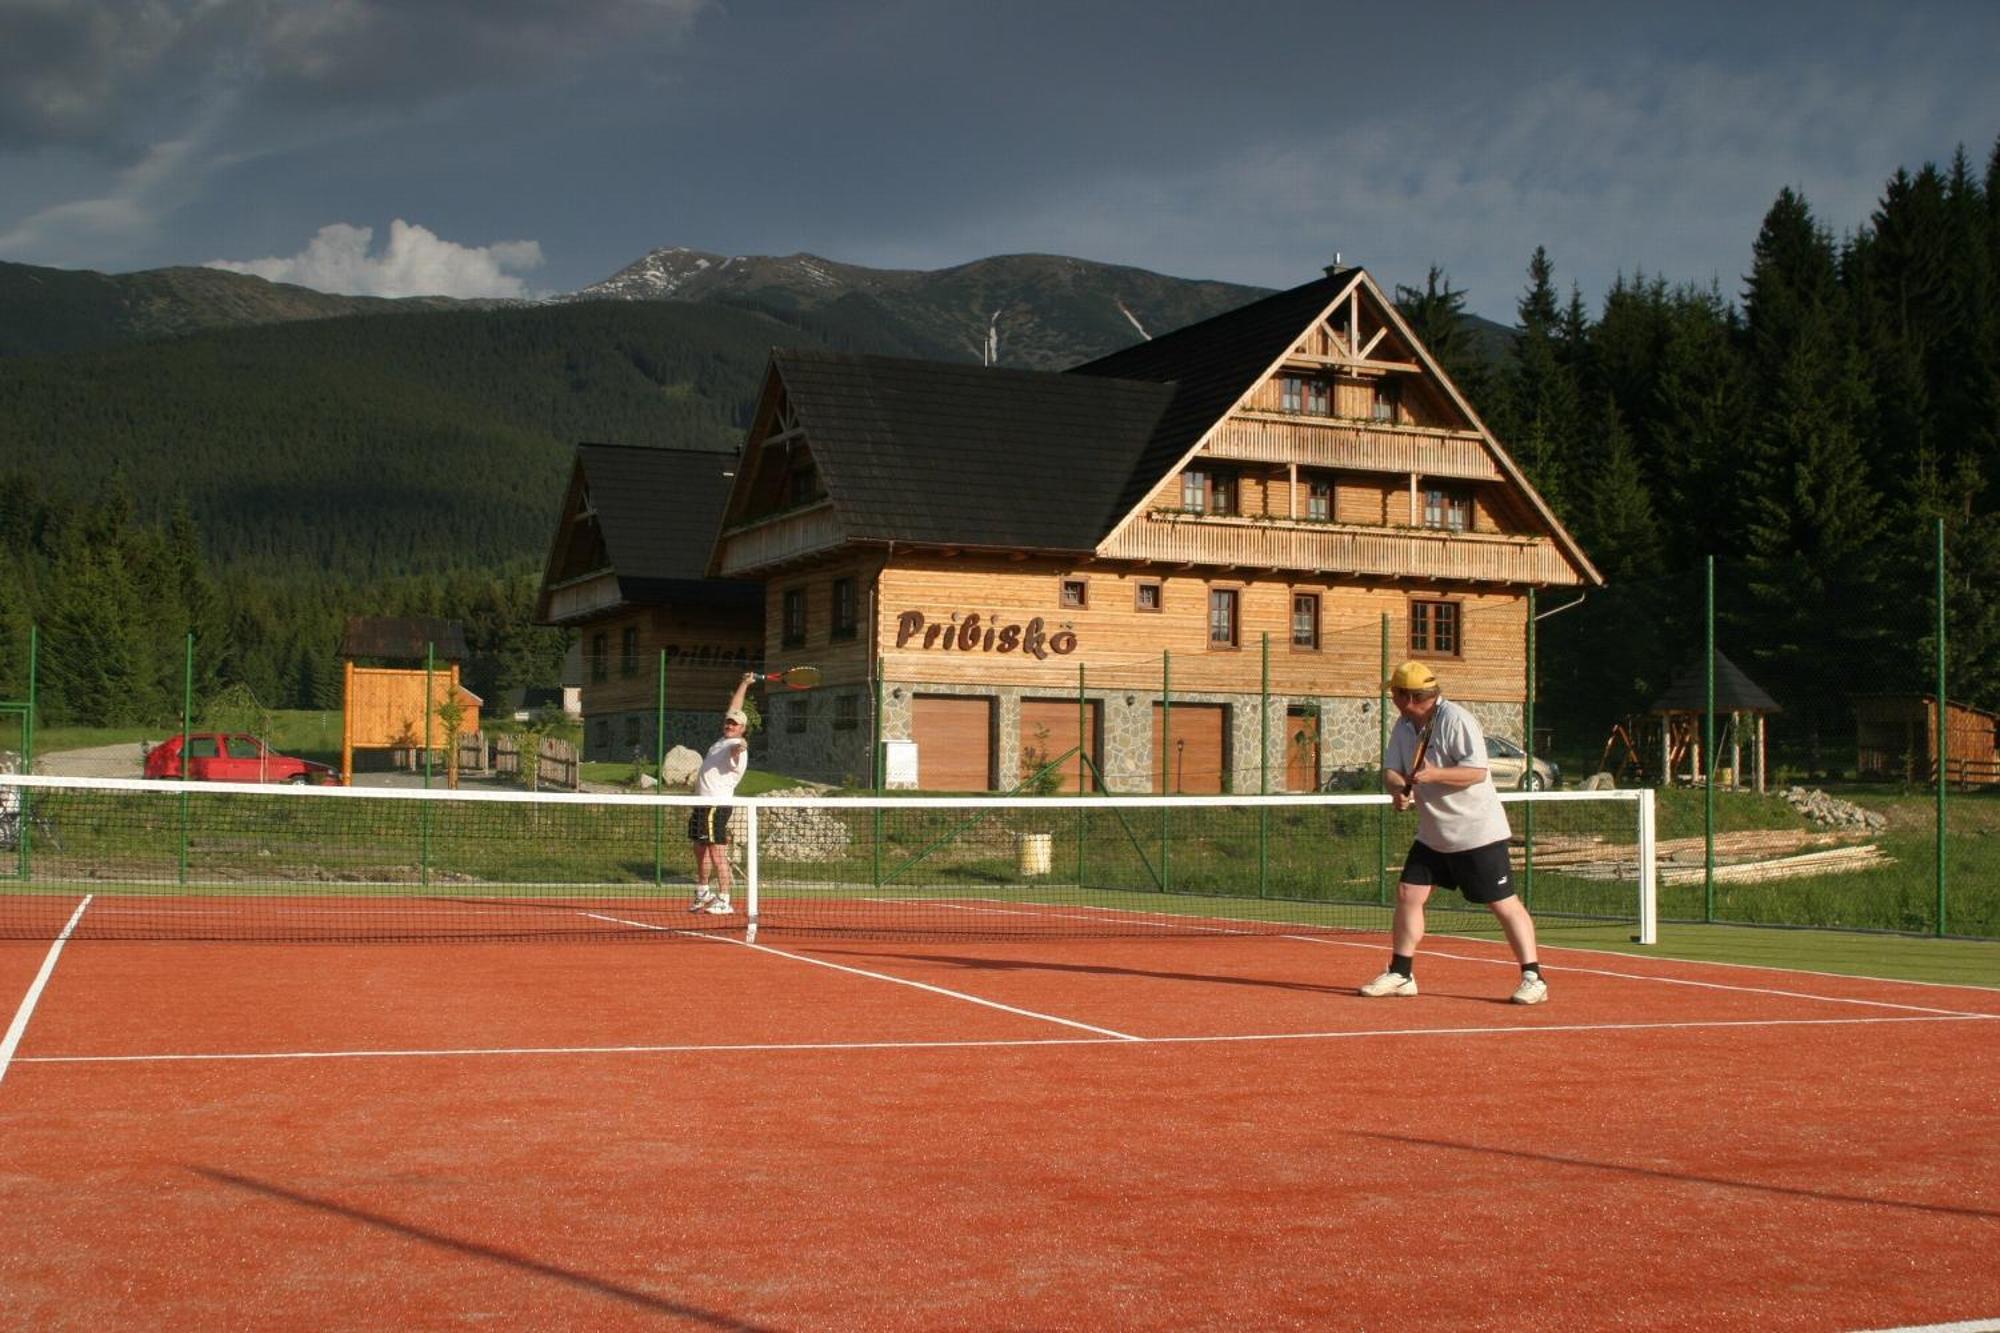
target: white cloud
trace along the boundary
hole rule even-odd
[[[518,272],[538,268],[544,260],[537,241],[508,241],[473,248],[442,239],[425,227],[397,219],[392,222],[387,246],[380,254],[370,254],[375,229],[342,223],[325,225],[299,255],[245,261],[213,260],[207,266],[338,294],[395,297],[436,295],[460,298],[523,297],[527,290]]]

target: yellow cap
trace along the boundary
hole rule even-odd
[[[1390,689],[1417,691],[1438,688],[1438,681],[1432,670],[1424,663],[1417,661],[1406,661],[1395,668],[1388,682]]]

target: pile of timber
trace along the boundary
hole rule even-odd
[[[1750,830],[1719,834],[1715,840],[1717,883],[1744,883],[1861,871],[1894,863],[1874,844],[1853,844],[1832,836],[1799,830]],[[1535,847],[1535,866],[1588,879],[1631,879],[1637,876],[1638,854],[1635,844],[1612,842],[1598,835],[1537,836]],[[1701,836],[1661,841],[1656,847],[1661,884],[1700,881],[1706,873],[1706,843]],[[1525,863],[1524,849],[1518,845],[1511,850],[1517,866]]]

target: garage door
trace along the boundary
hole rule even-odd
[[[916,695],[913,701],[913,735],[918,751],[918,780],[922,789],[937,791],[989,791],[993,789],[994,700],[990,697]]]
[[[1214,704],[1173,704],[1170,714],[1157,702],[1154,706],[1154,790],[1179,794],[1220,794],[1227,769],[1226,732],[1227,705]]]
[[[1075,749],[1078,744],[1079,710],[1076,700],[1022,700],[1019,744],[1022,757],[1022,781],[1056,756]],[[1058,770],[1061,775],[1060,794],[1098,791],[1095,776],[1086,770],[1079,755],[1071,755]],[[1085,705],[1083,744],[1093,764],[1102,765],[1101,704],[1090,700]],[[1078,788],[1080,774],[1085,785]]]

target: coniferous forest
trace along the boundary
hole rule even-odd
[[[432,614],[463,621],[473,653],[466,680],[477,693],[552,682],[565,644],[528,622],[573,445],[584,440],[735,446],[771,345],[808,343],[893,352],[865,324],[661,301],[358,316],[194,336],[92,352],[0,359],[0,609],[0,697],[20,697],[29,623],[40,627],[44,715],[60,721],[149,724],[177,716],[185,633],[197,637],[197,694],[240,681],[269,707],[325,707],[337,700],[339,627],[349,614]],[[1721,646],[1796,712],[1837,731],[1835,680],[1921,690],[1931,654],[1934,525],[1947,531],[1951,695],[1991,709],[2000,705],[2000,143],[1979,167],[1961,149],[1948,163],[1895,171],[1869,218],[1821,218],[1796,191],[1780,190],[1764,218],[1739,290],[1634,271],[1590,305],[1544,249],[1527,258],[1515,339],[1496,356],[1442,268],[1395,294],[1406,315],[1609,581],[1576,612],[1548,619],[1540,688],[1556,731],[1581,749],[1609,717],[1643,706],[1700,650],[1703,562],[1715,557]]]

